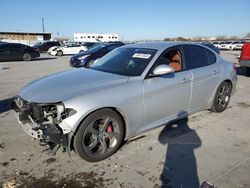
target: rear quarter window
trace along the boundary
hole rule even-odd
[[[209,50],[205,49],[206,53],[207,53],[208,61],[209,65],[215,63],[216,61],[216,55]]]

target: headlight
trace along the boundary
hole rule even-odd
[[[56,105],[57,113],[57,120],[60,121],[62,119],[64,119],[73,115],[76,113],[76,110],[69,108],[64,108],[66,107],[62,104],[64,103],[60,103]]]
[[[82,56],[76,59],[80,60],[80,61],[85,59],[91,55],[85,55],[83,56]]]
[[[77,112],[73,109],[67,108],[62,104],[64,103],[57,103],[55,104],[39,104],[34,106],[33,109],[32,114],[33,118],[39,122],[44,122],[56,124],[60,123],[64,119],[70,116],[75,114]]]

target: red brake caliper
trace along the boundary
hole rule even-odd
[[[113,127],[111,123],[109,123],[107,127],[106,131],[109,133],[113,132]]]

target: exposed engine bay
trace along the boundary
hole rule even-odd
[[[69,143],[68,138],[70,130],[67,126],[63,121],[66,118],[76,113],[76,111],[72,109],[65,109],[65,108],[62,102],[45,104],[39,103],[30,103],[24,100],[20,98],[15,99],[13,103],[13,110],[17,113],[17,117],[22,127],[27,134],[34,138],[39,139],[42,146],[48,146],[49,154],[54,155],[61,145],[64,151],[69,151]]]

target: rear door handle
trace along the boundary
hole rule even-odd
[[[186,83],[191,82],[191,79],[187,78],[183,78],[181,81],[181,83]]]
[[[219,72],[217,71],[219,70],[215,69],[211,72],[215,75]]]

